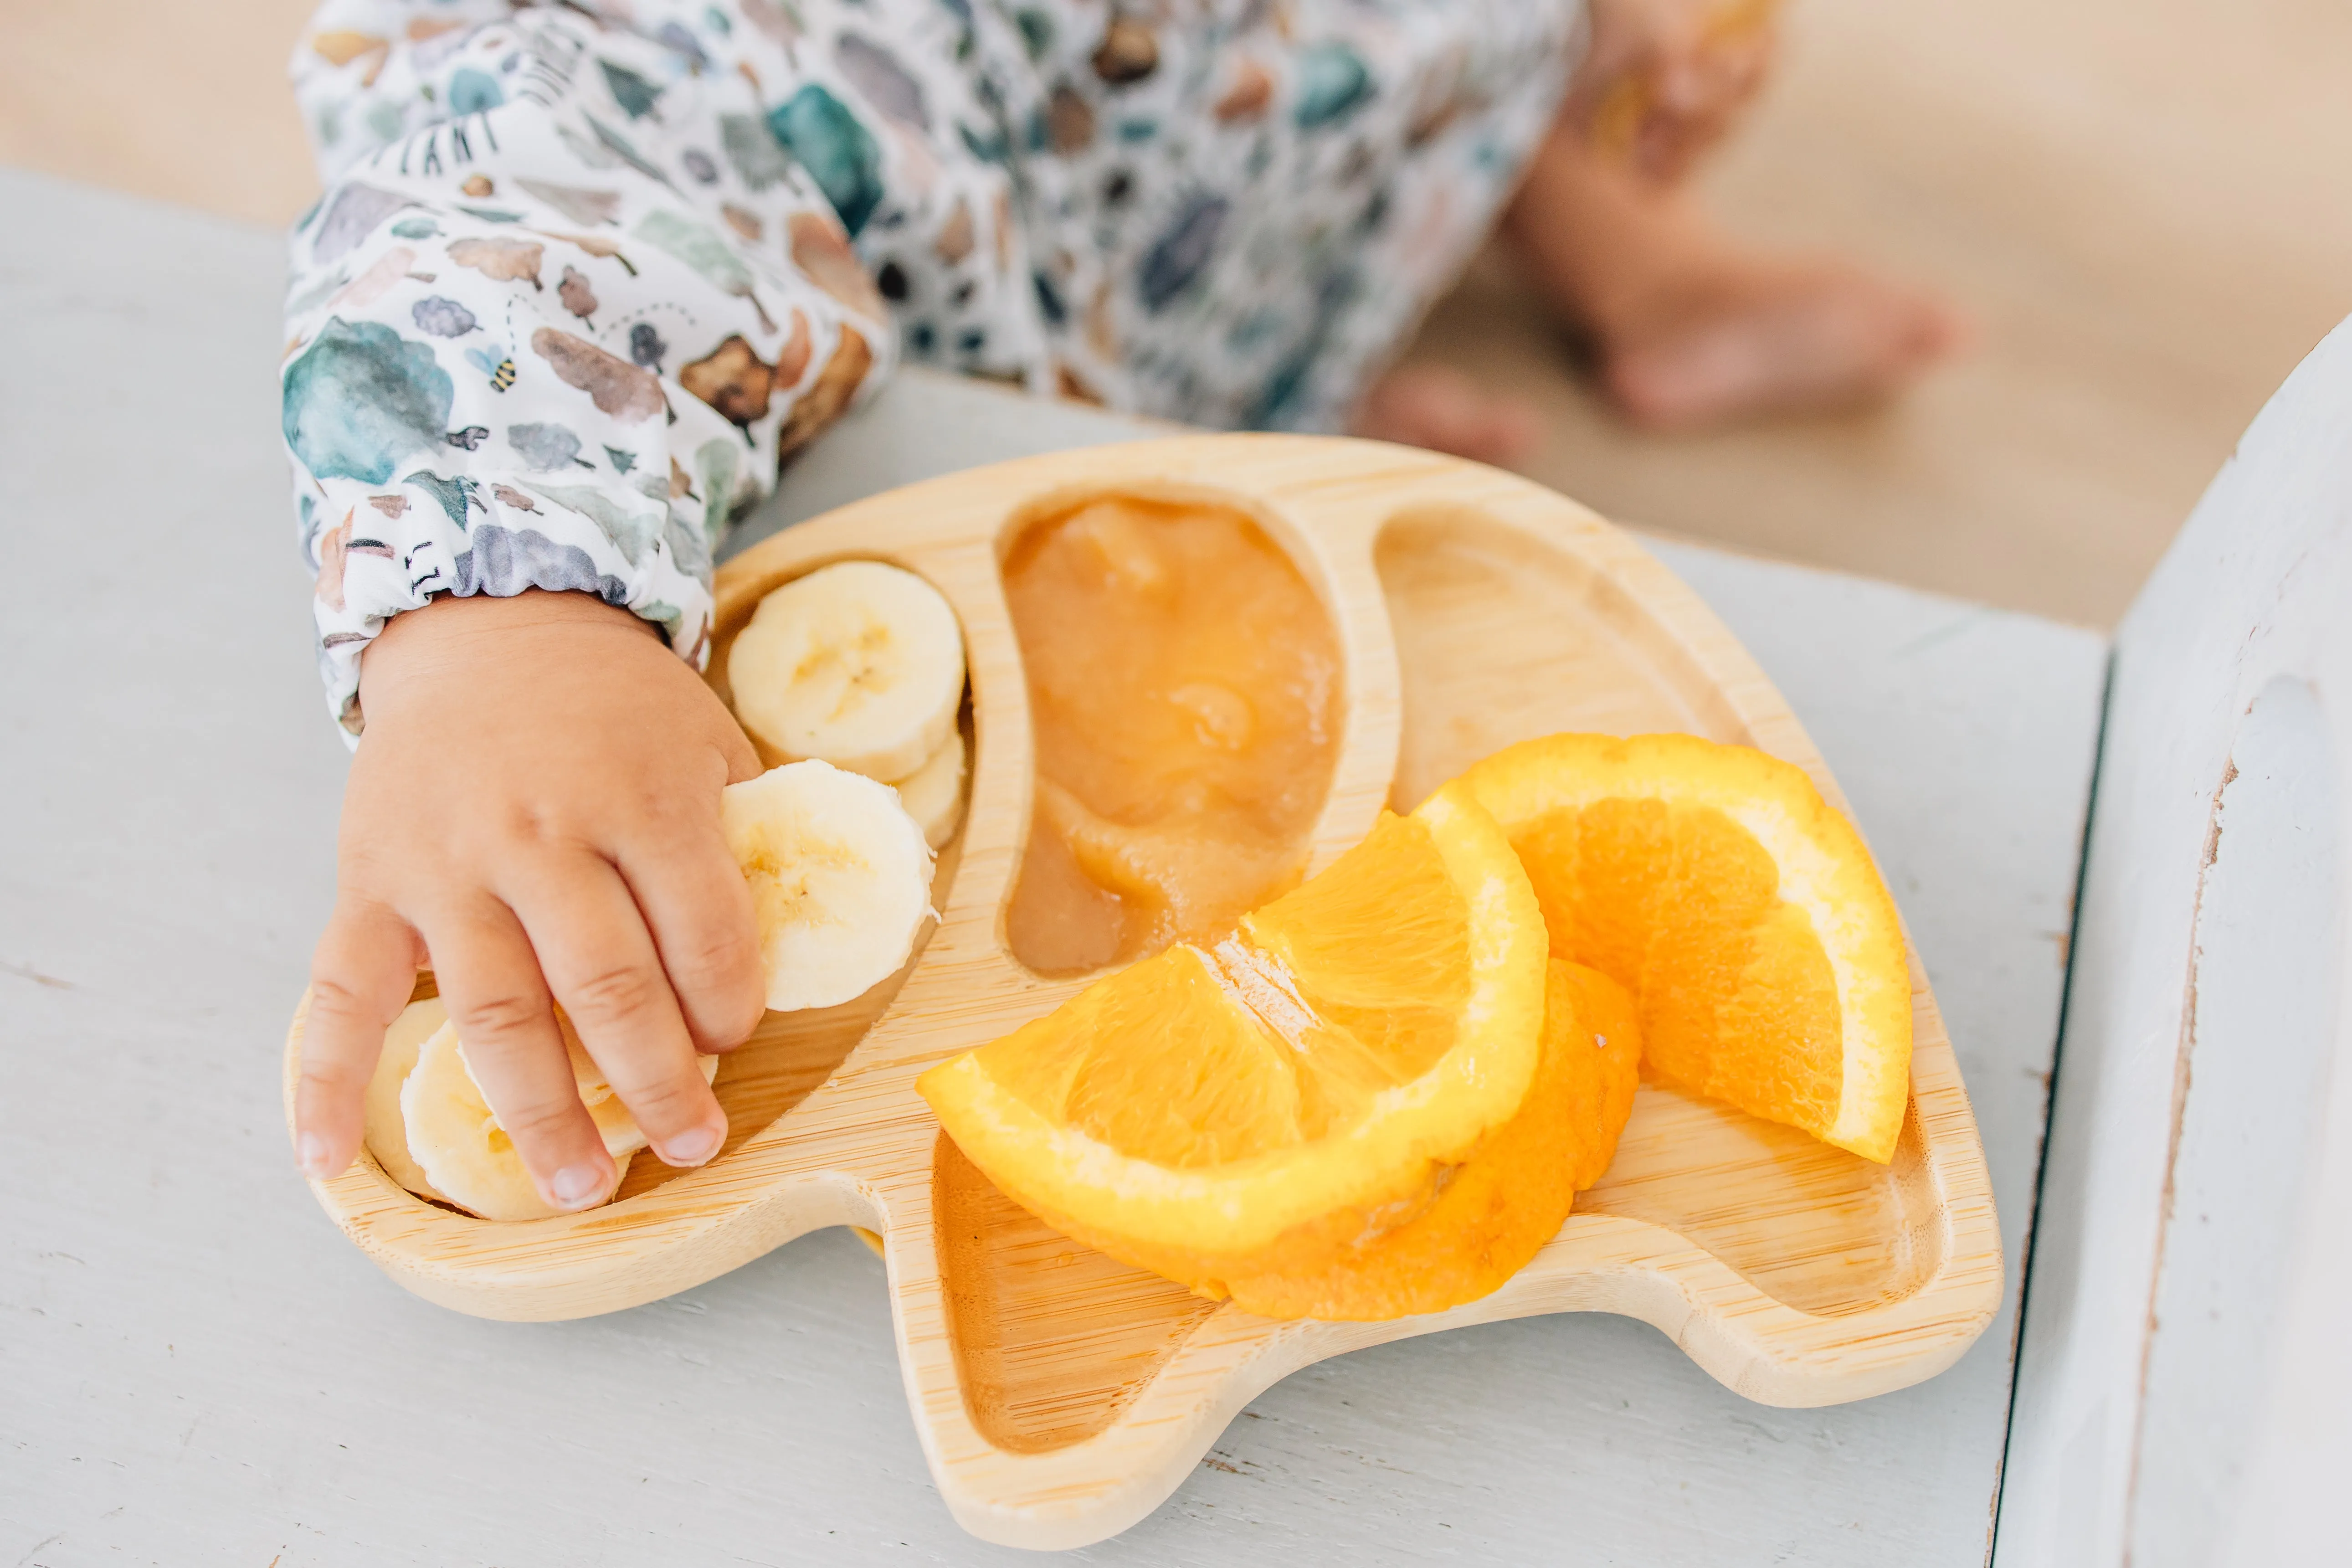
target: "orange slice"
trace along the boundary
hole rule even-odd
[[[1795,766],[1756,751],[1671,733],[1621,739],[1572,733],[1521,743],[1480,763],[1460,780],[1504,826],[1528,871],[1547,921],[1551,953],[1601,970],[1637,996],[1645,1063],[1663,1079],[1882,1163],[1891,1159],[1907,1103],[1912,1007],[1906,946],[1895,909],[1859,835]]]
[[[1184,942],[1097,982],[1055,1013],[924,1074],[917,1085],[963,1152],[1008,1195],[1066,1234],[1218,1298],[1233,1270],[1312,1269],[1362,1237],[1393,1228],[1437,1198],[1440,1175],[1518,1112],[1536,1074],[1545,1001],[1543,923],[1526,875],[1497,825],[1461,789],[1449,785],[1407,818],[1384,816],[1365,840],[1308,882],[1242,919],[1237,933],[1208,948]]]
[[[1553,959],[1548,966],[1545,1022],[1535,1079],[1520,1110],[1445,1176],[1433,1199],[1416,1215],[1374,1239],[1351,1246],[1318,1268],[1237,1274],[1228,1281],[1233,1300],[1245,1310],[1268,1317],[1374,1321],[1443,1310],[1483,1297],[1507,1281],[1557,1233],[1570,1211],[1574,1193],[1592,1185],[1606,1169],[1632,1109],[1641,1049],[1634,1003],[1623,989],[1597,971]]]

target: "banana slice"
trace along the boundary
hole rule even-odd
[[[387,1030],[365,1097],[364,1143],[386,1173],[405,1189],[434,1200],[442,1199],[409,1151],[400,1100],[402,1086],[416,1063],[423,1043],[446,1023],[446,1009],[438,996],[412,1002]]]
[[[906,777],[919,769],[954,731],[965,677],[963,644],[954,614],[939,591],[911,573],[877,562],[845,562],[820,569],[767,595],[731,647],[726,669],[738,717],[768,753],[788,760],[818,759],[877,780]]]
[[[892,782],[905,809],[919,824],[929,847],[935,851],[944,847],[952,837],[962,815],[966,747],[960,729],[950,730],[948,740],[910,775]]]
[[[826,1006],[852,1000],[903,965],[928,914],[932,853],[920,828],[892,787],[818,760],[807,760],[773,769],[758,778],[729,785],[721,795],[721,822],[730,848],[751,886],[768,986],[767,1005],[777,1012]]]
[[[521,1160],[470,1072],[454,1025],[446,1022],[424,1042],[399,1093],[400,1110],[406,1127],[408,1151],[436,1191],[431,1194],[489,1220],[543,1218],[562,1212],[541,1200]],[[579,1095],[624,1177],[628,1160],[648,1142],[599,1067],[589,1057],[569,1020],[557,1010]],[[707,1082],[714,1079],[719,1058],[705,1054],[697,1059]]]

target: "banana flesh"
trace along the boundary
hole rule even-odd
[[[938,590],[914,574],[881,563],[852,560],[827,566],[767,594],[729,650],[726,674],[738,717],[770,760],[821,760],[880,781],[906,778],[925,765],[955,731],[965,677],[963,642],[953,611]]]
[[[950,730],[947,742],[917,770],[903,779],[890,781],[904,807],[922,829],[927,843],[935,851],[943,847],[953,836],[962,816],[964,794],[965,747],[961,730]]]
[[[927,918],[933,855],[924,833],[892,786],[815,759],[779,766],[758,778],[726,786],[721,797],[721,822],[729,845],[751,888],[771,1010],[788,1011],[834,1005],[855,998],[903,966]]]
[[[410,1152],[400,1099],[402,1086],[415,1065],[423,1044],[446,1023],[446,1009],[437,996],[412,1002],[387,1030],[365,1098],[364,1142],[371,1154],[394,1181],[407,1190],[429,1198],[445,1201]]]
[[[445,1021],[422,1044],[400,1084],[399,1109],[405,1130],[406,1152],[428,1185],[421,1190],[402,1177],[403,1184],[492,1220],[541,1218],[562,1212],[541,1200],[519,1154],[471,1073],[455,1026]],[[590,1058],[567,1016],[557,1009],[576,1089],[617,1169],[615,1187],[633,1156],[647,1141],[601,1068]],[[716,1076],[717,1057],[697,1058],[707,1083]]]

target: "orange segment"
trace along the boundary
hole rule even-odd
[[[1574,1193],[1591,1185],[1606,1168],[1632,1110],[1641,1050],[1634,1003],[1622,988],[1595,970],[1554,960],[1548,966],[1545,1024],[1536,1077],[1519,1110],[1448,1173],[1435,1197],[1420,1213],[1370,1241],[1349,1247],[1318,1267],[1237,1274],[1228,1281],[1234,1301],[1245,1310],[1268,1317],[1372,1321],[1444,1310],[1491,1293],[1524,1267],[1558,1231],[1570,1211]]]
[[[1609,1167],[1631,1112],[1644,1050],[1634,997],[1601,973],[1570,962],[1551,960],[1547,1001],[1548,1028],[1556,1014],[1562,1018],[1557,1035],[1568,1060],[1560,1067],[1559,1079],[1567,1106],[1564,1147],[1568,1177],[1573,1191],[1581,1192],[1597,1184]]]
[[[1368,1090],[1420,1077],[1453,1047],[1470,985],[1470,914],[1433,839],[1403,819],[1384,816],[1364,844],[1310,882],[1243,919],[1243,933],[1296,978],[1297,998],[1307,1010],[1348,1039],[1361,1063],[1330,1076],[1358,1082]]]
[[[1228,984],[1212,960],[1196,949],[1181,945],[1131,968],[1122,987],[1095,986],[1074,1001],[1058,1028],[1036,1030],[1021,1049],[999,1050],[993,1058],[1002,1085],[1040,1113],[1055,1116],[1123,1155],[1176,1169],[1228,1163],[1295,1143],[1300,1137],[1299,1078],[1283,1042],[1232,1004]],[[1140,1049],[1122,1055],[1090,1048],[1105,1036],[1182,1049]]]
[[[1500,829],[1465,792],[1449,785],[1408,818],[1384,816],[1370,835],[1314,879],[1243,920],[1239,931],[1208,948],[1184,943],[1097,983],[1056,1012],[924,1074],[917,1085],[959,1147],[1008,1195],[1069,1235],[1215,1296],[1236,1260],[1309,1267],[1367,1233],[1393,1227],[1435,1198],[1438,1175],[1518,1111],[1535,1075],[1545,1001],[1543,921],[1525,873]]]
[[[1638,997],[1645,1061],[1664,1079],[1882,1162],[1891,1159],[1907,1100],[1911,1011],[1906,951],[1895,908],[1857,832],[1823,801],[1801,769],[1759,752],[1683,735],[1561,735],[1516,745],[1479,764],[1462,779],[1509,833],[1543,910],[1553,954],[1598,968]]]

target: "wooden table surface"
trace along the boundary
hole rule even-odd
[[[278,1101],[277,1052],[331,890],[333,826],[345,754],[320,701],[276,423],[279,236],[21,174],[0,174],[0,510],[15,579],[0,627],[0,1564],[247,1564],[1013,1562],[960,1532],[934,1497],[903,1405],[879,1265],[847,1232],[821,1232],[682,1297],[603,1319],[544,1326],[479,1322],[407,1297],[337,1236],[292,1170]],[[1730,1395],[1648,1327],[1600,1316],[1532,1320],[1413,1341],[1317,1365],[1263,1395],[1171,1503],[1124,1537],[1072,1555],[1099,1563],[1518,1562],[1670,1564],[1979,1564],[1986,1556],[2009,1405],[2013,1329],[2106,658],[2085,632],[1854,579],[1661,544],[1658,552],[1717,609],[1782,688],[1852,795],[1939,992],[1982,1128],[2009,1248],[2011,1307],[1954,1370],[1923,1387],[1843,1408],[1780,1412]],[[1129,433],[1108,418],[910,376],[797,466],[767,521],[943,468]]]

